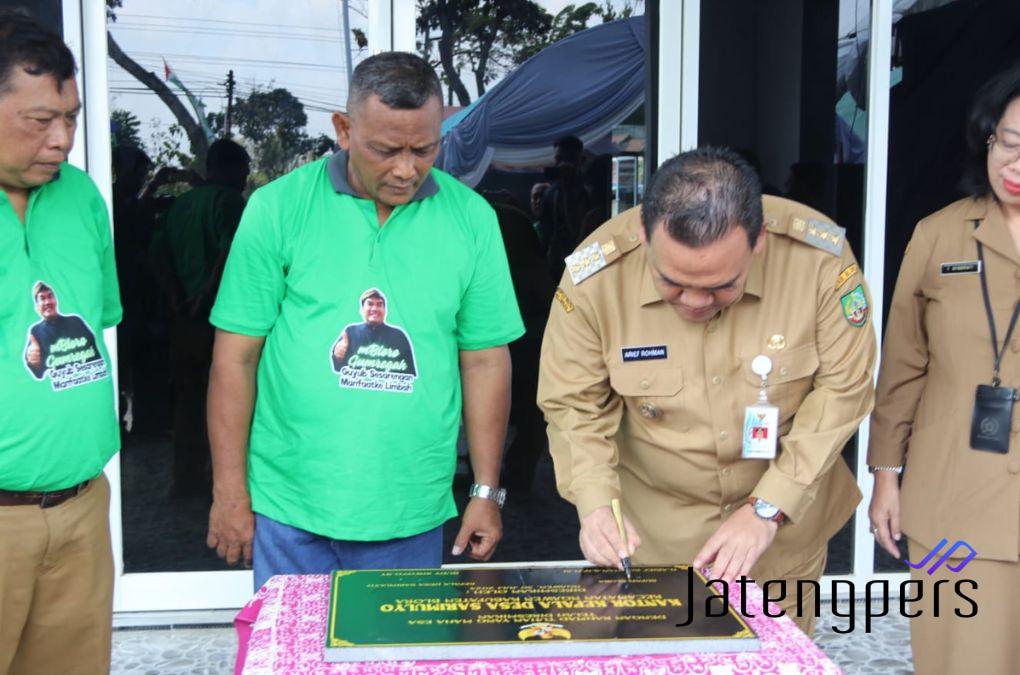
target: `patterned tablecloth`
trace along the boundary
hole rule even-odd
[[[309,575],[305,576],[277,576],[270,579],[241,611],[235,621],[239,639],[237,673],[247,675],[321,675],[341,673],[428,675],[493,675],[497,673],[547,675],[641,674],[646,675],[696,674],[703,675],[774,674],[778,675],[811,674],[838,674],[843,672],[786,617],[772,619],[762,615],[762,594],[757,586],[749,586],[747,621],[760,636],[761,648],[759,652],[711,653],[602,657],[493,660],[418,661],[363,663],[327,663],[323,660],[329,587],[329,575]],[[733,583],[730,594],[731,606],[740,607],[739,587]]]

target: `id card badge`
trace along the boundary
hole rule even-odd
[[[972,449],[1004,454],[1008,452],[1011,429],[1013,405],[1017,397],[1017,390],[1010,387],[979,385],[976,390],[970,439]]]
[[[742,459],[775,459],[777,450],[779,408],[769,403],[767,396],[767,379],[772,367],[771,359],[764,355],[758,355],[752,362],[752,371],[761,377],[762,382],[758,402],[745,408],[742,442]]]
[[[778,408],[766,401],[745,407],[745,416],[743,429],[742,459],[772,459],[776,458],[778,427]]]

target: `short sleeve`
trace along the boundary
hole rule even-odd
[[[457,334],[458,348],[462,350],[479,350],[507,344],[524,334],[524,327],[516,300],[507,259],[495,213],[486,203],[471,204],[469,211],[476,233],[475,265],[471,279],[461,301],[461,305],[457,315]]]
[[[113,244],[109,214],[105,202],[96,189],[93,206],[99,239],[99,254],[101,258],[102,286],[102,304],[101,323],[104,328],[116,326],[121,322],[123,312],[120,297],[120,290],[116,266],[115,249]]]
[[[244,211],[230,249],[220,287],[209,321],[222,330],[245,335],[261,337],[269,333],[278,317],[285,287],[285,278],[280,227],[281,218],[274,208],[255,192]]]

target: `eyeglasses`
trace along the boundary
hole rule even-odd
[[[1008,143],[999,139],[993,134],[988,139],[989,156],[993,163],[1000,165],[1009,165],[1015,163],[1020,157],[1020,144],[1012,143]]]

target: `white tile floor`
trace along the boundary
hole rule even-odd
[[[117,675],[229,675],[233,670],[237,639],[231,626],[206,628],[119,629],[114,631],[112,674]],[[853,632],[843,635],[832,630],[833,625],[844,631],[848,625],[847,619],[834,616],[830,607],[825,606],[815,628],[815,642],[849,675],[868,674],[897,675],[913,673],[909,648],[909,630],[907,620],[897,615],[874,619],[870,633],[865,633],[863,623],[859,620]],[[846,602],[837,607],[841,614],[847,614]],[[863,617],[863,604],[858,604],[857,617]]]

